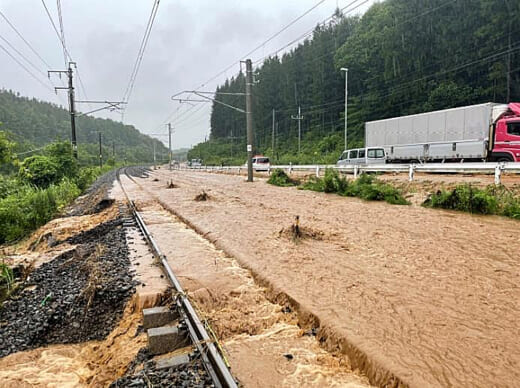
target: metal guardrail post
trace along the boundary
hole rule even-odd
[[[271,168],[269,165],[268,170],[268,175],[272,174],[271,173]]]
[[[293,173],[292,172],[292,162],[290,162],[289,165],[289,174]]]
[[[409,167],[409,181],[412,182],[414,178],[414,174],[415,168],[414,164],[410,164]]]
[[[501,183],[501,176],[504,165],[502,162],[501,164],[497,164],[495,167],[494,180],[494,184],[496,185],[500,185]]]
[[[358,171],[359,167],[358,165],[354,165],[354,171],[353,169],[354,178],[355,180],[358,176]]]
[[[319,178],[320,167],[318,164],[316,167],[316,177]]]

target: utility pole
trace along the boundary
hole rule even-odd
[[[252,92],[253,80],[252,63],[251,59],[246,59],[246,83],[245,87],[246,99],[246,113],[247,135],[247,152],[248,158],[247,162],[248,166],[248,182],[253,182],[253,168],[252,164],[253,150],[253,133],[252,110]]]
[[[347,120],[348,94],[348,68],[341,68],[340,70],[345,72],[345,99],[344,120],[344,141],[345,145],[344,150],[348,150],[347,141]]]
[[[73,154],[74,158],[78,159],[78,153],[76,136],[75,115],[75,105],[73,81],[73,74],[72,65],[76,66],[76,62],[69,62],[68,70],[48,70],[48,77],[52,73],[58,73],[60,77],[63,73],[67,74],[68,80],[68,87],[55,87],[55,92],[59,89],[67,89],[69,97],[69,108],[71,124],[71,141]]]
[[[301,108],[299,105],[298,110],[298,115],[296,116],[292,115],[291,118],[295,120],[298,120],[298,152],[300,155],[301,149],[301,119],[302,121],[304,117],[301,114]]]
[[[273,157],[274,159],[275,137],[275,109],[273,109],[272,112],[272,151]]]
[[[153,145],[153,156],[154,166],[154,170],[156,170],[156,145],[154,140]]]
[[[115,142],[112,142],[112,156],[114,159],[115,162]]]
[[[104,167],[103,166],[102,146],[102,135],[100,131],[99,133],[99,160],[100,168]]]
[[[168,128],[169,146],[169,170],[173,169],[172,168],[172,152],[171,135],[172,131],[171,130],[171,123],[169,123],[167,124]]]
[[[76,127],[75,118],[81,116],[96,112],[101,110],[108,109],[112,111],[120,108],[120,104],[125,104],[128,102],[122,101],[76,101],[74,96],[73,75],[73,71],[72,66],[76,67],[76,63],[71,61],[67,70],[48,70],[48,78],[53,73],[57,73],[61,79],[61,74],[66,74],[68,78],[68,87],[54,87],[55,91],[62,89],[68,90],[69,100],[69,107],[71,126],[71,141],[73,154],[74,158],[78,159],[78,151],[76,133]],[[84,113],[76,114],[75,107],[75,103],[101,104],[107,105],[106,106]]]

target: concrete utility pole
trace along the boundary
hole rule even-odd
[[[298,120],[298,152],[300,155],[301,149],[301,119],[302,121],[304,117],[301,114],[301,108],[299,105],[298,110],[298,115],[296,116],[292,116],[290,117],[294,120]]]
[[[153,156],[154,166],[154,170],[156,170],[156,145],[154,140],[153,145]]]
[[[68,78],[68,87],[54,87],[55,91],[62,89],[68,90],[69,100],[69,108],[71,124],[71,140],[73,155],[78,160],[78,151],[76,135],[76,131],[75,118],[102,110],[108,109],[113,110],[120,109],[119,105],[127,103],[124,101],[85,101],[75,100],[74,94],[73,77],[73,73],[72,66],[76,67],[76,62],[69,62],[68,70],[49,70],[48,73],[49,78],[52,73],[58,73],[61,79],[61,74],[66,74]],[[75,103],[100,104],[104,104],[106,106],[89,111],[90,112],[76,114],[75,107]]]
[[[171,132],[172,134],[171,127],[171,123],[169,123],[167,124],[168,128],[169,146],[169,170],[173,169],[172,168],[172,153],[171,136]]]
[[[67,89],[69,97],[69,108],[71,124],[71,140],[73,155],[77,160],[78,156],[78,153],[76,136],[75,115],[75,103],[73,81],[73,74],[72,65],[76,66],[75,62],[69,62],[68,70],[49,70],[48,72],[49,78],[51,73],[58,73],[60,77],[63,73],[67,74],[68,80],[68,87],[55,87],[55,90],[62,89]]]
[[[247,152],[248,158],[247,162],[248,168],[248,177],[247,182],[253,182],[253,168],[252,164],[253,150],[253,133],[252,110],[252,94],[253,78],[252,63],[251,59],[246,59],[246,84],[245,88],[246,96],[246,113],[247,135]]]
[[[103,166],[102,146],[102,135],[100,131],[99,134],[99,160],[100,168],[104,167]]]
[[[340,70],[345,72],[345,99],[344,120],[344,144],[345,142],[344,150],[348,150],[347,139],[347,121],[348,95],[348,68],[341,68]]]
[[[275,109],[273,109],[272,112],[272,149],[273,157],[274,159],[275,137]]]

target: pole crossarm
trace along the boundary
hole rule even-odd
[[[174,95],[170,98],[174,101],[185,102],[205,102],[212,101],[216,103],[220,104],[236,111],[243,113],[248,113],[244,110],[233,106],[204,95],[204,93],[211,94],[216,94],[211,92],[201,92],[194,90],[185,90]],[[177,96],[181,95],[187,93],[194,94],[206,100],[199,100],[187,98],[177,98]],[[228,93],[231,95],[240,95],[244,96],[244,93]]]
[[[76,114],[77,117],[83,116],[96,112],[107,109],[111,111],[123,109],[118,105],[122,104],[126,104],[126,102],[110,102],[106,101],[108,102],[103,102],[101,103],[106,103],[108,105],[100,108],[99,108],[83,113]],[[84,102],[82,101],[75,101],[78,102]]]

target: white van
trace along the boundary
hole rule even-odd
[[[378,147],[365,147],[367,148],[362,148],[347,150],[343,152],[337,162],[336,166],[355,165],[378,164],[385,163],[385,152],[384,148]]]

